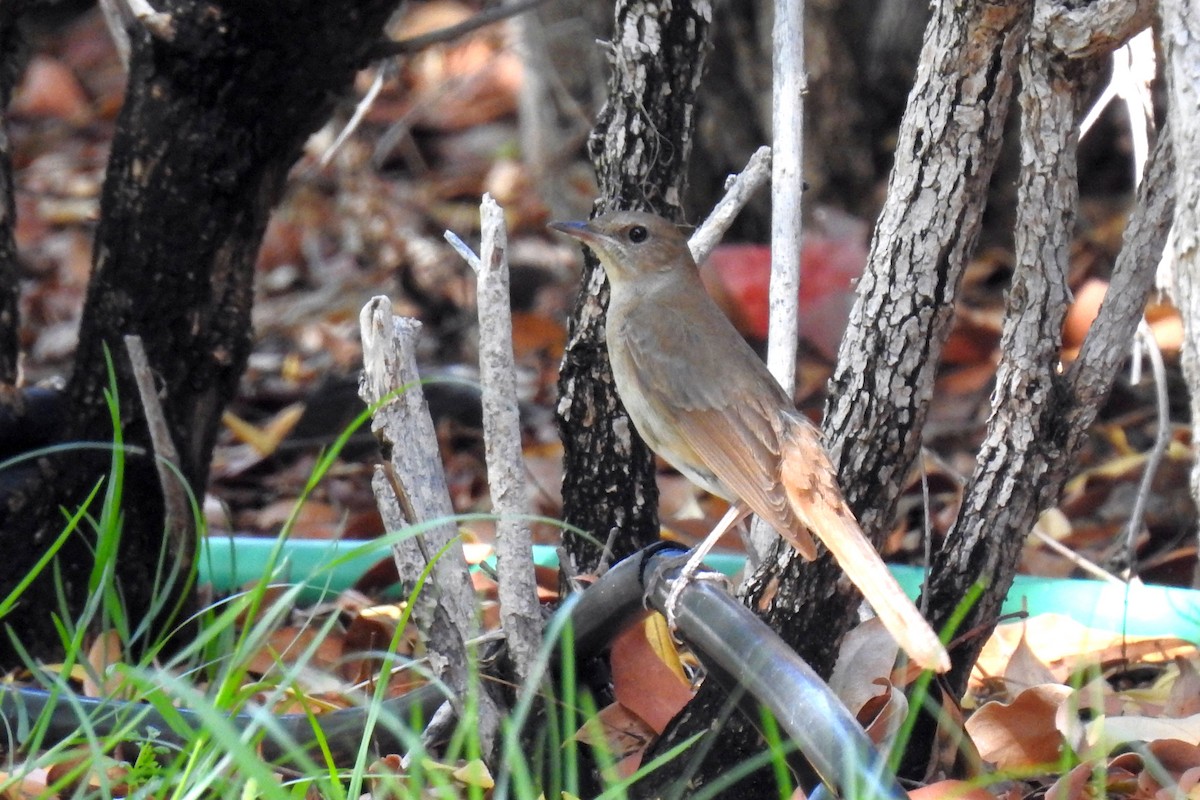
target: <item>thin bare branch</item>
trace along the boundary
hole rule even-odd
[[[728,230],[734,220],[756,191],[768,181],[771,173],[771,148],[762,146],[751,156],[742,172],[729,177],[726,182],[726,191],[703,222],[693,233],[689,240],[689,248],[697,263],[703,263]]]
[[[401,579],[412,585],[424,571],[430,555],[442,554],[433,564],[430,583],[417,595],[414,618],[426,636],[432,667],[461,698],[472,692],[479,698],[479,722],[485,748],[490,752],[498,727],[498,712],[489,694],[470,688],[475,679],[470,668],[466,644],[477,632],[475,596],[456,527],[432,421],[421,387],[414,353],[420,322],[394,316],[390,299],[381,296],[371,299],[360,314],[364,366],[359,395],[370,405],[377,405],[371,427],[389,454],[393,474],[378,467],[372,483],[383,520],[390,530],[400,530],[411,524],[410,516],[427,526],[421,537],[409,537],[392,548]],[[405,513],[388,479],[400,481],[410,509]]]
[[[181,471],[179,455],[173,440],[159,399],[154,376],[139,335],[126,335],[124,339],[154,452],[154,459],[164,503],[164,529],[174,568],[179,575],[186,575],[194,560],[196,549],[196,534],[185,482]]]

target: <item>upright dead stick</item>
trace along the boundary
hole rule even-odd
[[[520,684],[533,673],[541,640],[541,618],[538,605],[530,529],[522,517],[529,513],[526,474],[523,458],[512,341],[512,326],[506,232],[502,208],[487,194],[481,204],[482,237],[479,260],[477,297],[480,338],[480,367],[487,471],[494,512],[498,515],[496,535],[501,620]]]
[[[475,596],[454,520],[433,424],[421,389],[414,351],[421,323],[411,319],[394,317],[390,299],[379,295],[367,303],[360,315],[364,365],[359,394],[369,405],[378,405],[371,424],[390,460],[390,475],[379,468],[372,483],[380,510],[389,531],[421,523],[423,532],[394,546],[394,555],[402,582],[412,586],[433,557],[432,579],[419,594],[412,615],[426,638],[433,671],[453,689],[460,700],[470,691],[478,698],[481,736],[485,751],[490,753],[498,725],[498,711],[487,693],[473,686],[467,643],[478,631],[475,612]],[[403,505],[392,486],[393,477],[405,495]],[[404,507],[410,508],[415,519],[405,518]]]

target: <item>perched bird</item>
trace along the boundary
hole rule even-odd
[[[595,252],[609,279],[611,290],[606,326],[606,341],[617,391],[635,427],[648,446],[698,486],[731,502],[730,511],[690,558],[683,575],[691,576],[715,541],[752,511],[767,522],[808,560],[817,555],[810,531],[824,543],[903,649],[923,668],[944,671],[950,666],[948,654],[932,629],[906,596],[859,527],[838,486],[835,471],[814,426],[796,410],[790,398],[705,291],[682,231],[665,219],[646,213],[614,212],[586,222],[554,222],[549,227],[580,240]]]

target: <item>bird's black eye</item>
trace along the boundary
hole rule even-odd
[[[631,242],[635,244],[639,244],[646,241],[649,235],[647,228],[641,225],[635,225],[628,230],[628,237]]]

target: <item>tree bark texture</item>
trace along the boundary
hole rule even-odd
[[[942,347],[949,333],[956,291],[975,244],[1012,90],[1018,51],[1029,28],[1030,4],[976,2],[964,6],[946,3],[935,9],[897,147],[896,164],[889,180],[888,199],[876,227],[868,263],[835,370],[824,424],[829,450],[839,468],[843,491],[868,535],[878,541],[894,517],[897,499],[918,455]],[[837,585],[840,571],[827,556],[803,570],[789,548],[776,551],[787,565],[777,593],[767,567],[748,593],[753,602],[769,609],[768,617],[815,667],[826,674],[831,669],[840,635],[852,619],[857,593]],[[792,578],[802,570],[804,580]]]
[[[1055,56],[1035,32],[1021,62],[1021,121],[1022,165],[1018,187],[1015,269],[1008,296],[1001,345],[1002,359],[998,368],[987,434],[957,520],[934,561],[928,593],[936,620],[944,623],[975,578],[988,586],[968,620],[986,625],[980,636],[962,644],[954,657],[953,684],[970,672],[966,652],[979,652],[1014,574],[1019,549],[1042,508],[1043,487],[1058,492],[1047,484],[1048,472],[1063,458],[1067,432],[1061,416],[1066,404],[1056,374],[1060,358],[1062,325],[1070,297],[1067,279],[1069,248],[1074,231],[1078,193],[1076,170],[1078,91],[1083,66]]]
[[[602,192],[595,213],[618,209],[649,210],[680,221],[681,203],[693,133],[695,100],[706,51],[712,10],[708,0],[627,1],[617,3],[610,61],[609,95],[588,145]],[[658,539],[657,490],[653,457],[631,424],[618,400],[604,344],[604,317],[609,291],[602,268],[589,252],[559,378],[559,426],[564,446],[564,520],[592,538],[566,532],[566,545],[577,570],[593,570],[604,560],[616,560]],[[610,544],[611,554],[603,554],[600,545]]]
[[[15,241],[15,205],[11,149],[7,121],[7,109],[12,97],[24,45],[19,27],[20,13],[29,3],[9,0],[0,6],[0,406],[16,401],[14,396],[4,390],[14,387],[18,377],[20,272]]]
[[[70,422],[63,441],[111,442],[114,434],[103,394],[108,385],[104,352],[113,356],[125,444],[149,454],[152,450],[121,340],[124,334],[140,335],[157,378],[165,417],[179,453],[182,474],[196,497],[202,496],[220,415],[231,397],[249,352],[253,263],[270,210],[280,197],[289,168],[299,156],[305,139],[326,120],[338,96],[348,90],[369,46],[378,39],[396,0],[309,3],[275,0],[232,3],[171,1],[159,7],[172,18],[170,35],[133,31],[129,86],[117,127],[103,191],[89,286],[69,390]],[[77,509],[85,491],[107,474],[109,456],[81,449],[42,464],[42,478],[14,500],[0,526],[0,544],[11,557],[0,580],[0,596],[11,588],[64,526],[59,508]],[[130,616],[136,620],[149,608],[163,531],[162,495],[151,460],[131,453],[125,477],[125,507],[118,580]],[[35,655],[52,655],[58,642],[48,612],[57,605],[55,581],[46,578],[31,586],[22,605],[4,621]],[[73,612],[81,604],[92,560],[85,537],[73,536],[60,556],[61,587]],[[10,642],[0,636],[0,661],[11,664]],[[190,558],[190,554],[168,553],[168,559]]]
[[[949,332],[955,292],[973,249],[1011,95],[1018,53],[1029,28],[1031,3],[939,3],[928,28],[916,81],[901,129],[886,204],[878,223],[868,264],[835,372],[824,426],[846,495],[868,534],[877,540],[892,519],[902,486],[918,453],[940,351]],[[853,621],[859,597],[827,555],[807,565],[787,545],[778,546],[745,586],[745,599],[822,675],[831,672],[841,637]],[[712,757],[696,768],[695,786],[717,778],[726,765],[748,758],[762,746],[756,730],[738,716],[721,733],[720,758]],[[720,688],[708,683],[654,746],[657,754],[708,728],[723,703]],[[727,796],[760,796],[777,791],[773,777],[764,771],[737,785]]]
[[[1165,68],[1170,94],[1168,112],[1179,170],[1174,175],[1178,194],[1174,225],[1174,300],[1182,315],[1185,333],[1181,358],[1184,375],[1189,388],[1194,450],[1200,441],[1200,297],[1200,182],[1197,178],[1200,168],[1200,18],[1196,3],[1185,0],[1166,0],[1161,4],[1162,24],[1162,45],[1166,60]],[[1192,496],[1200,504],[1200,458],[1195,458],[1191,479]],[[1200,568],[1193,581],[1200,587]]]
[[[1055,502],[1092,421],[1130,347],[1153,282],[1153,273],[1165,240],[1173,198],[1171,150],[1164,136],[1152,155],[1104,305],[1076,361],[1064,374],[1059,364],[1062,323],[1071,297],[1066,281],[1078,193],[1076,154],[1082,80],[1098,67],[1096,50],[1071,42],[1069,52],[1062,51],[1060,16],[1067,6],[1047,2],[1039,7],[1021,68],[1022,156],[1015,235],[1016,267],[1008,299],[991,420],[956,522],[933,561],[928,592],[934,626],[944,625],[967,590],[978,581],[985,590],[959,628],[972,634],[952,649],[953,670],[946,678],[955,697],[964,691],[970,668],[995,624],[1001,605],[1014,577],[1021,546],[1041,511]],[[1132,5],[1127,7],[1125,37],[1139,29]],[[1122,42],[1107,24],[1104,55]]]

